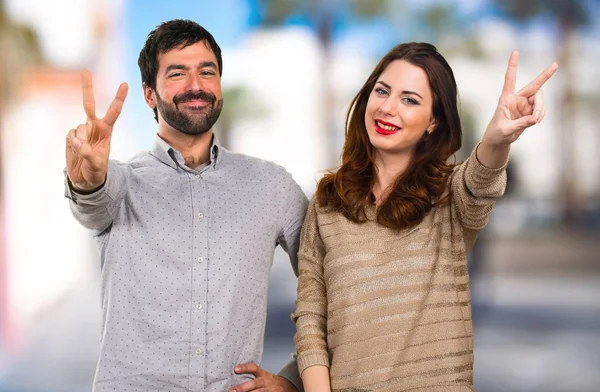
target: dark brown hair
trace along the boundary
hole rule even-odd
[[[203,40],[213,52],[217,60],[218,71],[221,76],[223,68],[221,50],[211,33],[197,23],[190,20],[176,19],[162,23],[149,33],[144,46],[140,52],[138,59],[138,64],[140,71],[143,85],[155,90],[156,88],[156,80],[159,66],[158,59],[159,54],[165,53],[175,48],[189,46]],[[153,108],[155,119],[158,122],[158,116],[157,109]]]
[[[340,212],[347,218],[355,222],[362,222],[366,221],[365,208],[374,201],[372,189],[376,179],[376,168],[374,162],[375,150],[368,137],[365,122],[365,113],[369,97],[379,77],[389,64],[396,60],[403,60],[424,70],[428,77],[433,99],[432,112],[437,124],[435,131],[430,134],[426,132],[418,143],[412,160],[406,171],[397,178],[389,195],[378,208],[377,221],[384,226],[399,230],[417,225],[434,206],[447,200],[443,195],[453,168],[447,161],[461,147],[462,133],[457,104],[458,94],[454,75],[448,63],[432,44],[424,43],[406,43],[398,45],[389,51],[379,62],[365,83],[351,103],[346,120],[346,136],[342,154],[342,163],[337,172],[330,172],[320,180],[316,192],[317,200],[321,206],[328,206]]]

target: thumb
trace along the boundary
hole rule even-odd
[[[257,364],[253,363],[245,363],[239,365],[235,367],[234,371],[238,374],[253,374],[257,377],[260,376],[261,372],[264,372]]]

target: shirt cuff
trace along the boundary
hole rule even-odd
[[[106,199],[113,200],[116,198],[116,192],[118,192],[119,186],[115,186],[123,180],[123,174],[117,167],[116,163],[109,161],[106,181],[103,186],[93,193],[87,194],[81,194],[74,190],[68,176],[66,167],[64,170],[64,196],[76,204],[81,201],[89,205],[99,205],[105,203]]]
[[[292,355],[292,357],[280,371],[278,375],[286,379],[296,387],[299,392],[304,392],[303,384],[298,369],[298,365],[296,355]]]

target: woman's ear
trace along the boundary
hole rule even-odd
[[[427,129],[427,133],[430,134],[432,134],[437,128],[438,122],[436,118],[433,118],[431,122]]]

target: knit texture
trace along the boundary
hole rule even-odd
[[[447,203],[433,208],[419,225],[402,231],[389,229],[376,222],[376,206],[371,206],[366,210],[367,221],[361,224],[351,222],[339,213],[318,205],[315,197],[311,202],[301,234],[297,307],[291,318],[296,322],[295,342],[300,373],[309,366],[322,365],[330,367],[332,390],[338,392],[395,391],[435,391],[454,392],[473,391],[473,347],[470,290],[467,269],[467,254],[477,234],[486,224],[496,199],[502,196],[506,183],[506,165],[499,169],[488,169],[478,162],[475,149],[467,160],[456,167],[449,181],[450,196]]]

